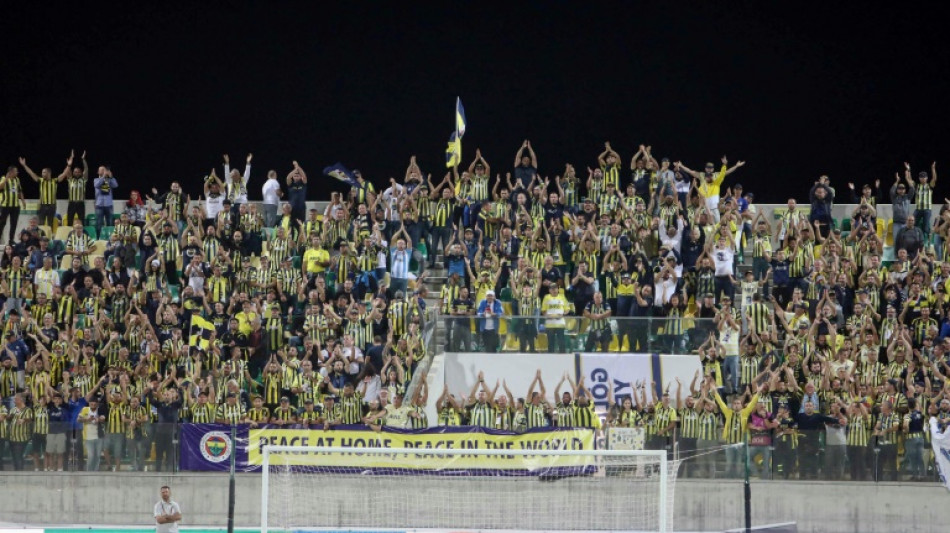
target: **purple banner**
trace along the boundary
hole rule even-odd
[[[286,426],[264,425],[251,429],[245,424],[233,427],[219,424],[183,424],[181,428],[180,449],[180,468],[184,471],[228,471],[233,454],[237,472],[259,471],[261,462],[260,449],[265,445],[337,446],[359,448],[390,447],[395,450],[428,448],[544,450],[551,449],[566,449],[581,450],[594,448],[592,430],[577,428],[538,428],[522,433],[489,429],[471,426],[439,427],[415,430],[388,428],[376,431],[364,425],[340,425],[328,430],[304,428],[298,425]],[[544,473],[536,470],[531,472],[508,469],[503,475],[538,475]],[[561,465],[551,464],[558,470]],[[413,474],[424,474],[417,470]]]

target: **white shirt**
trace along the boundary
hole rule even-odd
[[[166,502],[163,499],[154,506],[154,516],[156,519],[160,517],[164,515],[173,515],[177,513],[180,514],[181,510],[179,504],[173,501]],[[178,533],[178,522],[160,523],[156,521],[156,533]]]
[[[400,217],[397,206],[397,197],[404,189],[402,186],[397,184],[395,187],[391,186],[383,192],[383,200],[388,203],[389,211],[388,219],[392,221],[399,221]]]
[[[263,204],[274,205],[278,205],[280,200],[277,192],[280,190],[280,185],[277,179],[273,178],[268,178],[262,187]]]
[[[343,347],[342,350],[344,358],[349,359],[351,355],[355,361],[349,363],[348,373],[352,375],[358,374],[360,370],[360,366],[363,360],[363,353],[359,348],[354,346],[355,347]]]
[[[231,198],[233,193],[232,203],[239,204],[247,203],[247,184],[249,180],[251,168],[250,164],[246,165],[245,169],[240,182],[235,182],[231,179],[229,163],[224,165],[225,187],[224,193]]]
[[[216,219],[218,214],[223,210],[223,203],[225,199],[225,194],[220,193],[215,197],[208,195],[205,201],[206,216],[210,219]]]
[[[58,272],[52,269],[48,270],[42,269],[36,270],[34,282],[36,286],[36,290],[37,294],[45,294],[48,299],[53,297],[54,288],[60,286],[60,278]]]
[[[397,279],[408,279],[409,275],[409,264],[411,256],[411,252],[408,248],[402,251],[395,247],[391,249],[391,270],[390,268],[391,277]]]
[[[655,305],[659,307],[668,303],[671,297],[675,292],[676,282],[672,277],[666,278],[660,277],[656,279],[654,286],[654,293],[656,296]]]
[[[735,252],[731,249],[727,247],[721,248],[716,247],[712,251],[712,256],[715,266],[715,276],[730,276],[733,272],[733,263]]]

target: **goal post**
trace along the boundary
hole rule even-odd
[[[672,531],[672,507],[678,461],[669,461],[664,450],[421,449],[288,446],[262,446],[261,532],[324,530],[416,530],[420,529],[560,531],[610,531],[663,532]]]

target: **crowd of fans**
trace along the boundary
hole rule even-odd
[[[111,212],[121,182],[103,165],[92,182],[97,213],[85,218],[89,165],[71,154],[62,173],[34,173],[23,158],[0,179],[0,234],[9,222],[11,238],[0,259],[4,325],[0,372],[0,460],[10,459],[15,469],[58,470],[72,468],[143,468],[155,449],[154,469],[174,468],[177,423],[288,424],[327,428],[341,423],[411,428],[463,424],[517,430],[547,425],[645,427],[648,446],[694,452],[749,439],[764,475],[840,478],[847,463],[850,479],[894,479],[900,468],[915,479],[928,475],[926,417],[950,423],[947,299],[950,266],[943,243],[950,228],[946,205],[931,219],[936,166],[913,179],[909,164],[890,189],[893,230],[877,215],[881,183],[850,190],[855,209],[844,221],[831,216],[836,192],[824,175],[810,188],[808,210],[791,201],[770,220],[739,183],[723,184],[744,162],[706,163],[701,171],[652,154],[651,146],[640,146],[626,169],[609,142],[585,177],[569,164],[553,179],[538,173],[538,156],[525,140],[503,179],[479,152],[467,170],[453,168],[441,180],[423,172],[413,156],[402,180],[391,179],[381,192],[357,170],[347,177],[348,192],[332,194],[323,212],[307,208],[308,176],[296,161],[285,178],[270,169],[261,185],[262,202],[249,202],[252,154],[241,173],[225,155],[223,180],[213,171],[194,200],[174,181],[164,190],[132,191],[121,214]],[[613,399],[604,422],[595,414],[584,386],[564,377],[549,401],[540,369],[525,398],[514,398],[504,381],[490,389],[481,377],[472,391],[441,392],[438,421],[427,420],[428,389],[422,384],[406,397],[411,378],[430,350],[423,333],[432,324],[425,281],[438,260],[446,275],[436,302],[448,350],[564,352],[578,350],[697,352],[703,368],[685,394],[680,384],[638,384],[633,395]],[[23,196],[19,167],[40,186],[38,214],[16,234]],[[58,187],[63,181],[69,198],[66,216],[56,213]],[[739,448],[728,448],[726,475],[738,473]]]

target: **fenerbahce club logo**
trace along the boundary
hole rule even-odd
[[[217,431],[207,433],[203,436],[199,444],[200,451],[205,460],[214,463],[219,463],[229,459],[232,452],[232,442],[229,435],[223,432]]]

